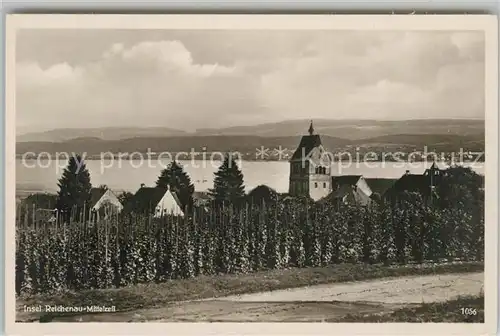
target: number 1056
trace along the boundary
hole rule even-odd
[[[477,315],[477,310],[474,308],[462,308],[460,309],[462,314],[467,315]]]

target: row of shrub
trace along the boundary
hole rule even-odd
[[[245,273],[268,269],[317,266],[340,263],[400,263],[434,261],[445,259],[482,260],[484,248],[484,221],[483,210],[480,201],[476,206],[445,208],[434,206],[414,195],[396,203],[374,204],[368,207],[328,203],[315,204],[306,200],[292,199],[271,204],[248,205],[240,208],[224,207],[207,212],[199,209],[187,218],[172,217],[154,218],[115,215],[108,219],[97,223],[73,223],[64,227],[50,226],[37,229],[18,227],[16,237],[16,293],[43,293],[64,289],[83,289],[117,287],[132,284],[223,273]]]

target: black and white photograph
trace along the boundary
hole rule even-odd
[[[74,322],[186,322],[417,323],[484,324],[489,313],[485,301],[496,302],[497,291],[485,284],[485,259],[491,265],[491,281],[496,282],[496,259],[488,259],[486,241],[497,234],[496,206],[487,205],[497,193],[497,135],[487,138],[491,127],[497,130],[497,113],[488,102],[497,90],[488,86],[491,38],[496,40],[496,21],[489,16],[476,17],[477,25],[458,24],[440,29],[421,26],[372,29],[365,18],[351,18],[366,24],[344,28],[294,26],[292,15],[288,25],[256,25],[253,29],[212,24],[162,28],[157,25],[139,29],[130,22],[108,27],[78,24],[38,28],[34,25],[16,29],[11,75],[15,109],[11,114],[14,155],[11,160],[15,198],[12,222],[6,222],[12,233],[12,274],[16,324]]]

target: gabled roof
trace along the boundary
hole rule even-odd
[[[341,176],[332,176],[332,183],[340,186],[345,185],[356,185],[356,184],[362,176],[363,175],[343,175]]]
[[[53,194],[43,193],[36,193],[28,196],[23,200],[23,204],[32,206],[35,205],[35,208],[53,209],[56,207],[57,203],[57,195]]]
[[[39,221],[43,221],[54,222],[56,218],[55,217],[55,210],[53,209],[36,209],[36,213],[35,215],[37,220]]]
[[[370,188],[374,193],[379,193],[377,194],[382,195],[396,183],[397,179],[381,178],[365,178],[365,180]]]
[[[278,196],[279,194],[272,188],[268,186],[264,185],[259,185],[250,191],[247,195],[247,199],[253,203],[257,202],[261,203],[263,200],[267,201],[278,200]]]
[[[183,207],[181,202],[176,192],[172,191],[170,191],[171,194],[177,204],[181,209],[182,211],[183,209]],[[157,204],[159,202],[158,200]],[[161,201],[161,198],[160,199]]]
[[[209,192],[198,191],[194,191],[192,195],[193,199],[206,200],[210,200],[211,198],[211,196],[207,193]]]
[[[359,188],[354,188],[350,185],[346,184],[342,184],[337,190],[332,193],[331,197],[335,199],[345,199],[349,202],[361,205],[367,205],[371,202],[371,198],[367,195]]]
[[[102,197],[106,192],[109,189],[103,188],[91,188],[90,206],[92,207],[96,206],[95,205]]]
[[[131,199],[128,205],[129,210],[140,212],[149,212],[155,209],[155,208],[160,201],[168,190],[167,188],[153,187],[141,187]],[[174,197],[179,204],[177,196]],[[172,193],[173,195],[176,193]]]
[[[316,134],[312,134],[314,135],[304,135],[302,138],[298,147],[292,156],[291,160],[302,160],[306,158],[314,148],[318,147],[322,145],[320,136]]]
[[[393,186],[396,191],[422,192],[426,193],[430,191],[429,179],[427,176],[418,174],[405,174],[400,179],[395,182]]]

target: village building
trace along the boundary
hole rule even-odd
[[[423,174],[412,174],[408,171],[399,179],[394,183],[392,187],[387,190],[384,196],[387,198],[392,198],[403,192],[415,192],[421,195],[425,198],[435,194],[435,189],[446,175],[446,171],[438,167],[436,163],[433,163],[430,168],[426,169]]]
[[[248,203],[252,204],[256,204],[258,205],[276,203],[279,199],[279,193],[273,189],[265,185],[260,185],[249,191],[246,197]]]
[[[196,207],[204,207],[209,206],[212,199],[208,193],[207,192],[199,191],[194,191],[192,196],[193,200],[193,205]]]
[[[46,209],[38,208],[40,209],[36,209],[35,218],[35,223],[40,224],[55,223],[57,219],[56,220],[57,211],[54,209]]]
[[[46,209],[55,210],[57,203],[57,195],[49,193],[33,193],[28,196],[21,201],[21,205],[26,208],[32,209],[33,207],[37,209]]]
[[[156,218],[168,215],[180,216],[184,216],[184,211],[182,210],[181,203],[176,193],[171,191],[167,188],[155,187],[149,187],[141,186],[141,187],[130,200],[128,211],[136,213],[148,215],[151,214]]]
[[[32,224],[34,223],[38,225],[55,222],[56,218],[56,213],[57,195],[48,193],[33,193],[24,198],[18,205],[17,210],[18,214],[17,215],[20,222],[24,224]]]
[[[332,193],[330,197],[338,202],[361,205],[365,206],[371,203],[372,190],[364,178],[360,175],[344,175],[342,176],[332,176]]]
[[[93,214],[95,215],[93,218],[98,220],[107,218],[113,213],[118,213],[123,210],[123,206],[118,198],[113,191],[106,186],[101,186],[97,188],[91,188],[90,195],[90,203],[89,205]]]
[[[308,196],[316,201],[325,197],[330,194],[332,190],[331,185],[331,169],[332,159],[330,155],[323,146],[319,135],[314,133],[312,120],[307,134],[303,136],[298,147],[295,151],[290,160],[289,194],[292,196]]]
[[[398,179],[386,178],[365,178],[365,180],[372,192],[370,198],[378,202],[382,201],[384,196],[389,189],[392,188]]]

